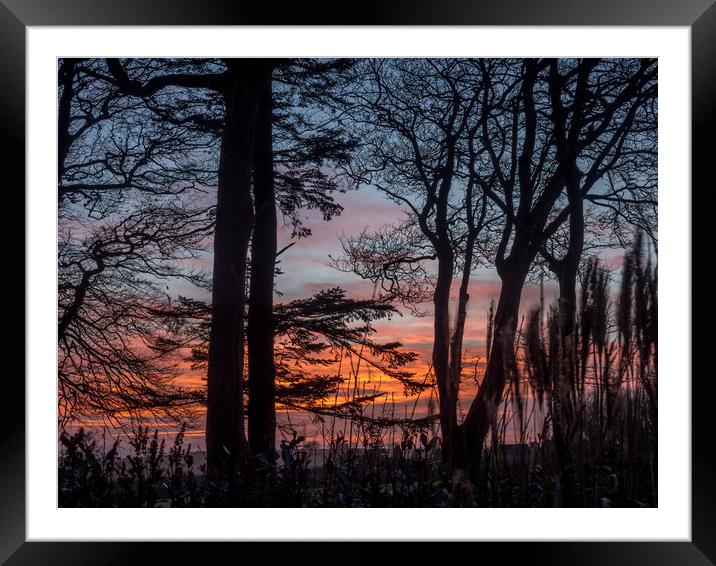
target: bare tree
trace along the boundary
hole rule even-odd
[[[341,116],[360,130],[366,157],[354,167],[361,182],[373,185],[409,211],[406,221],[372,235],[343,239],[347,255],[342,266],[381,283],[399,297],[406,295],[405,281],[421,276],[426,262],[437,261],[437,275],[434,286],[435,330],[433,362],[441,396],[441,425],[447,446],[456,448],[455,465],[476,473],[485,436],[493,421],[508,377],[515,371],[514,349],[521,295],[527,277],[542,260],[560,281],[564,320],[573,320],[576,307],[576,281],[587,234],[599,235],[601,245],[624,245],[627,222],[638,223],[654,235],[655,203],[655,65],[653,61],[480,60],[367,61],[342,96]],[[467,288],[477,235],[485,226],[501,224],[496,246],[483,241],[480,254],[494,264],[502,281],[485,374],[478,393],[458,434],[454,408],[459,380],[461,343],[467,302]],[[450,339],[447,302],[458,262],[463,261],[455,329]],[[416,226],[427,241],[416,246]],[[587,216],[598,221],[587,225]]]
[[[373,321],[389,318],[399,312],[386,298],[372,299],[354,299],[347,297],[344,289],[332,288],[320,291],[312,296],[274,305],[274,322],[276,378],[276,401],[279,407],[302,410],[318,414],[329,414],[351,418],[351,411],[370,398],[348,403],[337,403],[330,399],[346,378],[338,374],[328,374],[321,371],[339,365],[344,356],[349,355],[361,360],[388,377],[401,383],[406,393],[415,393],[429,388],[430,384],[418,380],[404,366],[415,361],[417,356],[414,352],[404,351],[399,341],[381,342],[376,339]],[[180,297],[177,307],[156,312],[173,330],[173,338],[177,343],[191,349],[190,361],[194,369],[207,370],[209,331],[211,324],[211,307],[202,301]]]
[[[58,64],[58,84],[60,88],[58,99],[58,199],[63,209],[69,204],[82,203],[87,206],[103,197],[103,210],[122,200],[130,192],[157,195],[175,195],[193,189],[201,189],[215,177],[215,168],[207,168],[207,158],[211,159],[211,146],[216,136],[198,130],[189,122],[183,123],[176,120],[172,124],[148,109],[143,101],[125,96],[106,74],[103,60],[61,59]]]
[[[273,453],[275,432],[275,372],[273,358],[272,309],[276,251],[276,203],[294,223],[297,236],[305,235],[295,212],[303,206],[320,208],[326,218],[340,211],[328,194],[337,186],[319,167],[334,155],[344,153],[347,146],[338,135],[328,145],[325,131],[305,138],[307,121],[275,116],[274,78],[290,86],[302,81],[304,90],[317,85],[309,79],[341,64],[298,60],[227,59],[223,60],[149,60],[129,61],[107,60],[108,74],[96,73],[96,77],[113,83],[127,97],[139,98],[164,124],[214,136],[221,141],[216,172],[217,191],[212,298],[213,313],[208,366],[207,450],[211,467],[217,469],[234,461],[249,446],[252,453]],[[247,444],[243,405],[244,342],[249,339],[249,438]],[[247,329],[245,325],[248,286],[250,290]],[[283,144],[276,144],[275,130],[283,134]],[[295,149],[297,137],[304,146],[303,153]],[[275,167],[277,157],[281,160],[278,172]]]
[[[620,211],[619,220],[629,216],[623,209],[655,206],[653,171],[655,148],[642,140],[645,130],[654,131],[655,117],[651,103],[655,95],[656,64],[651,60],[629,60],[599,65],[599,61],[563,62],[544,60],[525,60],[516,83],[509,75],[492,73],[487,63],[480,62],[488,86],[484,103],[491,108],[491,119],[484,123],[479,141],[486,149],[499,182],[496,189],[484,183],[483,190],[504,213],[507,219],[495,263],[503,284],[495,315],[495,328],[490,357],[482,384],[462,426],[463,446],[468,454],[465,463],[473,474],[477,473],[482,445],[501,399],[507,376],[514,370],[514,345],[521,291],[528,273],[539,253],[545,258],[560,282],[560,309],[563,329],[572,329],[576,307],[576,279],[584,242],[584,201],[607,205]],[[546,246],[569,219],[568,239],[565,255],[559,261]],[[645,182],[642,186],[614,184],[615,179],[629,179],[640,175]],[[648,194],[637,199],[630,196],[631,190]]]
[[[141,416],[142,411],[177,422],[179,418],[187,418],[182,408],[196,407],[198,398],[190,390],[172,385],[177,349],[164,342],[165,330],[151,313],[167,306],[167,297],[161,281],[182,278],[194,284],[202,284],[201,274],[186,272],[177,267],[177,261],[194,256],[202,247],[209,223],[203,213],[183,214],[181,222],[176,211],[163,206],[144,205],[117,222],[105,224],[91,231],[79,242],[68,235],[60,243],[58,262],[59,319],[58,323],[60,408],[62,421],[81,415],[97,415],[117,422],[122,415]]]
[[[64,59],[59,61],[58,124],[59,135],[58,176],[59,219],[58,250],[58,342],[59,407],[61,424],[81,416],[99,417],[123,425],[123,417],[153,416],[173,422],[190,417],[200,401],[193,391],[174,385],[176,353],[164,340],[167,334],[151,314],[155,308],[165,308],[169,298],[165,290],[166,282],[184,280],[193,285],[205,285],[203,274],[181,265],[203,251],[213,223],[212,209],[182,193],[199,180],[196,171],[187,172],[177,165],[200,145],[196,140],[186,146],[177,143],[155,144],[153,140],[169,136],[145,113],[140,115],[138,106],[123,101],[113,86],[94,77],[97,61]]]
[[[628,215],[629,223],[642,229],[655,238],[656,230],[656,114],[654,105],[656,101],[656,62],[652,60],[603,62],[598,59],[571,62],[550,61],[548,81],[557,160],[562,171],[569,210],[569,229],[563,257],[559,258],[549,251],[542,253],[560,282],[560,317],[564,335],[570,336],[575,323],[577,275],[585,240],[585,203],[608,207],[613,219],[609,226],[618,234],[623,231],[624,216]],[[596,187],[601,181],[604,187]]]
[[[366,60],[357,70],[344,91],[336,97],[340,118],[358,130],[364,149],[363,161],[355,163],[354,175],[362,183],[376,187],[408,212],[407,221],[372,235],[343,241],[348,256],[341,264],[388,287],[394,297],[420,299],[428,287],[414,279],[423,275],[425,262],[437,262],[437,274],[431,287],[434,312],[434,334],[432,364],[438,386],[444,460],[451,460],[457,425],[457,404],[462,363],[462,348],[470,275],[477,260],[475,246],[488,218],[489,202],[465,167],[466,162],[474,163],[480,151],[465,145],[468,132],[478,129],[482,120],[482,78],[461,60]],[[457,269],[462,269],[454,331],[450,319],[450,292]]]

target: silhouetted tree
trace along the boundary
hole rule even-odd
[[[401,383],[407,395],[431,387],[424,382],[413,379],[413,373],[404,367],[417,359],[416,353],[402,350],[401,342],[380,342],[375,339],[376,330],[371,322],[392,317],[398,310],[386,299],[357,300],[346,297],[344,289],[332,288],[320,291],[311,297],[274,305],[273,330],[276,340],[275,362],[277,371],[276,400],[280,406],[320,413],[330,411],[335,415],[349,409],[349,405],[326,402],[346,379],[338,374],[316,373],[316,369],[326,370],[338,364],[343,356],[349,354],[364,361],[384,375]],[[207,369],[209,330],[211,323],[211,307],[202,301],[181,297],[177,306],[156,313],[172,331],[177,345],[189,346],[191,350],[190,361],[195,369]]]
[[[384,283],[400,297],[426,287],[397,285],[424,273],[421,262],[436,260],[438,271],[434,286],[435,328],[433,364],[441,395],[441,424],[448,448],[457,431],[454,407],[459,379],[460,349],[474,239],[485,224],[502,223],[496,247],[485,241],[480,250],[495,266],[502,281],[484,379],[461,428],[457,465],[476,473],[484,437],[494,420],[508,376],[515,373],[514,347],[521,293],[527,276],[543,260],[560,282],[563,328],[569,328],[576,309],[576,280],[588,232],[599,237],[601,245],[624,245],[627,224],[636,223],[655,235],[655,63],[649,60],[575,61],[474,59],[442,61],[436,60],[366,61],[339,100],[340,117],[361,131],[365,160],[354,165],[359,181],[375,186],[408,210],[408,220],[394,228],[343,240],[347,255],[342,266]],[[447,303],[457,261],[467,258],[463,265],[455,330],[450,341]],[[429,242],[409,249],[416,239],[415,225]],[[590,227],[584,222],[587,215],[597,220]]]
[[[193,285],[205,285],[202,273],[185,269],[180,263],[202,252],[213,221],[211,210],[181,194],[201,180],[201,167],[186,172],[180,164],[203,143],[195,139],[187,144],[154,142],[171,136],[166,127],[151,120],[151,115],[123,99],[112,85],[94,77],[97,61],[61,59],[58,64],[58,130],[59,134],[58,177],[59,220],[58,247],[58,339],[59,411],[61,424],[83,415],[98,416],[116,423],[126,416],[154,416],[175,422],[186,419],[199,401],[192,391],[173,384],[176,349],[168,347],[151,312],[169,301],[163,285],[168,281],[183,279]]]
[[[305,136],[307,119],[296,120],[296,112],[277,118],[274,114],[274,70],[281,69],[277,76],[289,87],[296,84],[299,76],[305,90],[316,86],[308,78],[318,76],[324,82],[330,68],[339,68],[341,64],[300,60],[227,59],[223,60],[177,60],[122,63],[116,60],[107,60],[107,66],[115,83],[125,95],[142,98],[153,111],[168,123],[213,132],[220,138],[212,299],[213,317],[209,363],[207,426],[207,449],[211,467],[234,459],[246,446],[246,435],[243,429],[243,380],[245,332],[249,343],[249,387],[253,394],[249,396],[249,444],[253,453],[273,452],[275,429],[272,307],[276,249],[276,203],[293,221],[298,236],[303,234],[296,211],[304,206],[320,208],[327,219],[340,210],[328,195],[337,185],[320,167],[334,156],[344,154],[347,146],[339,136],[327,137],[326,132]],[[247,274],[251,273],[248,329],[244,328]],[[293,144],[276,144],[274,124],[283,135],[282,140],[293,140]],[[187,89],[210,93],[203,98],[186,95]],[[297,135],[304,146],[300,151],[295,150]],[[275,156],[282,159],[277,174]]]
[[[298,211],[304,208],[318,208],[326,221],[342,210],[333,200],[331,193],[338,188],[335,176],[322,171],[321,167],[331,164],[336,165],[347,159],[353,143],[335,128],[327,128],[309,116],[312,101],[321,96],[332,83],[331,77],[345,67],[346,63],[339,61],[299,60],[261,60],[271,73],[271,79],[262,93],[258,109],[254,155],[253,186],[255,218],[251,240],[250,271],[250,294],[247,324],[249,385],[248,407],[249,443],[252,454],[273,454],[275,446],[276,422],[276,376],[274,344],[273,299],[277,254],[277,209],[281,211],[292,225],[295,238],[311,234],[302,224]]]
[[[490,72],[490,63],[480,62],[488,87],[484,104],[490,107],[491,119],[484,123],[479,141],[486,149],[499,182],[496,189],[484,183],[483,190],[505,214],[506,220],[495,263],[503,284],[495,315],[495,328],[490,357],[482,384],[462,426],[463,444],[469,454],[466,463],[473,474],[477,473],[481,448],[501,399],[507,376],[514,371],[514,345],[521,291],[530,268],[539,254],[546,258],[560,282],[560,320],[566,336],[574,326],[577,272],[584,244],[584,201],[607,205],[618,211],[618,221],[631,216],[623,210],[651,208],[655,205],[653,172],[655,147],[642,139],[655,129],[655,114],[651,105],[655,96],[656,63],[652,60],[621,60],[600,65],[598,60],[573,61],[525,60],[515,80],[512,74]],[[558,261],[546,246],[568,220],[568,241],[564,257]]]
[[[208,233],[215,235],[210,327],[207,357],[207,450],[210,469],[218,469],[246,453],[271,455],[275,445],[276,399],[317,399],[338,382],[319,375],[311,382],[278,361],[293,352],[317,363],[325,349],[371,348],[376,368],[416,388],[394,346],[363,342],[345,322],[357,315],[367,336],[383,302],[398,300],[416,310],[427,296],[434,306],[433,368],[438,386],[444,460],[477,474],[486,434],[494,422],[509,376],[516,376],[515,341],[521,295],[526,278],[538,268],[550,270],[559,281],[559,348],[566,366],[576,360],[577,281],[590,247],[626,245],[636,224],[656,243],[656,62],[652,60],[451,59],[447,60],[194,59],[68,60],[58,62],[58,196],[61,216],[59,329],[65,397],[87,395],[94,379],[103,398],[113,399],[110,413],[197,401],[185,391],[172,389],[168,361],[186,343],[168,338],[151,317],[180,324],[181,314],[171,315],[162,283],[179,278],[201,285],[202,277],[179,267],[179,261],[203,251]],[[375,186],[405,210],[405,219],[373,232],[345,238],[341,266],[381,285],[381,298],[363,305],[333,290],[291,305],[296,330],[281,331],[284,306],[274,306],[275,278],[280,251],[276,248],[279,216],[292,226],[294,239],[309,235],[299,211],[314,207],[328,220],[342,210],[332,194],[347,187],[342,181]],[[502,282],[483,380],[462,426],[458,425],[457,409],[470,276],[479,264],[494,264]],[[248,439],[244,427],[244,376],[248,374]],[[457,312],[450,317],[452,284],[457,283]],[[560,443],[559,418],[555,416],[555,437]],[[204,193],[217,186],[216,202]],[[325,332],[328,324],[337,326],[332,338]],[[569,459],[564,443],[562,464]]]
[[[482,107],[482,79],[463,59],[439,60],[367,60],[358,67],[345,88],[336,98],[338,116],[358,131],[363,145],[363,160],[353,164],[354,174],[360,183],[374,186],[409,212],[406,221],[372,234],[343,240],[346,257],[338,262],[340,268],[353,270],[362,276],[381,283],[391,296],[409,303],[422,300],[427,292],[431,292],[434,311],[434,333],[432,365],[438,387],[444,460],[451,460],[457,424],[457,405],[462,364],[462,348],[470,274],[481,258],[476,253],[476,245],[484,227],[493,216],[488,200],[466,168],[467,162],[474,164],[481,150],[467,146],[468,133],[476,130],[485,119]],[[451,325],[449,307],[452,284],[457,270],[462,271],[459,285],[457,316]],[[437,267],[436,278],[426,285],[424,263],[435,260]]]

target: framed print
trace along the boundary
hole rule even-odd
[[[692,279],[692,258],[708,257],[706,233],[693,237],[692,200],[712,185],[706,143],[714,125],[716,7],[708,0],[671,4],[529,2],[438,5],[392,2],[341,17],[329,7],[278,12],[254,3],[229,8],[222,3],[17,2],[2,0],[5,168],[25,189],[25,381],[8,379],[2,474],[2,557],[10,563],[125,564],[155,559],[201,562],[217,550],[241,553],[246,545],[324,556],[324,544],[356,562],[374,559],[390,542],[402,542],[403,559],[445,559],[442,542],[460,543],[468,553],[560,564],[716,562],[710,382],[693,369],[692,352],[708,333],[692,331],[692,305],[706,305],[706,278]]]

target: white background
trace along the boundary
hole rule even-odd
[[[690,335],[690,28],[434,27],[391,28],[157,27],[45,28],[27,28],[27,276],[29,295],[27,306],[27,540],[225,540],[240,539],[325,540],[593,540],[691,540],[690,511],[690,392],[691,388]],[[508,56],[515,57],[564,56],[659,57],[659,267],[660,291],[659,328],[660,351],[659,509],[57,509],[56,354],[56,225],[57,221],[56,158],[57,57],[232,56]]]

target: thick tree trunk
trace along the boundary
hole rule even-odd
[[[556,157],[567,194],[569,205],[569,231],[567,252],[564,258],[554,263],[551,267],[559,281],[560,289],[558,312],[558,320],[563,347],[569,346],[565,341],[573,338],[576,322],[576,280],[584,243],[584,217],[581,181],[583,175],[577,164],[579,152],[578,142],[585,110],[587,83],[590,72],[598,63],[599,59],[589,59],[580,63],[578,69],[577,83],[571,115],[571,122],[568,122],[568,112],[565,108],[562,100],[563,80],[559,72],[557,60],[550,60],[549,92],[552,110],[551,118],[554,125],[554,135],[557,147]]]
[[[521,294],[528,271],[534,256],[529,254],[509,261],[501,271],[502,287],[495,313],[493,342],[484,376],[478,392],[460,429],[459,441],[456,446],[455,467],[465,469],[472,479],[477,478],[484,441],[490,427],[495,421],[497,409],[500,403],[509,373],[515,369],[514,349]]]
[[[438,389],[442,438],[442,457],[444,462],[449,462],[452,457],[452,450],[457,423],[457,384],[452,382],[450,368],[450,325],[449,304],[454,268],[454,254],[450,239],[448,220],[448,201],[451,187],[455,156],[454,145],[449,145],[447,163],[438,191],[435,206],[435,222],[434,245],[438,262],[438,275],[433,295],[434,313],[434,337],[432,359]]]
[[[577,278],[583,247],[584,233],[583,205],[578,194],[578,184],[570,183],[567,190],[570,195],[570,228],[567,254],[553,267],[559,283],[558,315],[559,349],[559,370],[556,376],[557,381],[554,385],[553,414],[554,437],[557,459],[557,466],[560,471],[564,470],[571,460],[570,439],[572,421],[576,418],[575,398],[577,383],[577,366],[576,362],[577,348],[576,320],[577,304]]]
[[[569,261],[562,260],[557,276],[559,285],[558,316],[559,327],[562,339],[573,336],[576,326],[577,293],[576,292],[578,269],[578,260],[569,258]]]
[[[252,226],[253,209],[250,189],[256,119],[261,83],[260,76],[250,59],[233,59],[228,62],[232,84],[225,94],[226,123],[222,136],[218,176],[212,302],[212,320],[209,343],[206,433],[207,462],[210,473],[229,470],[244,451],[246,443],[244,428],[243,385],[247,253]]]
[[[273,173],[271,68],[267,65],[264,89],[261,96],[262,100],[258,118],[254,162],[254,185],[255,223],[252,238],[250,292],[247,333],[249,366],[248,434],[251,454],[265,454],[271,458],[275,448],[275,428],[276,424],[275,397],[274,329],[273,320],[273,294],[277,240],[277,223]]]

